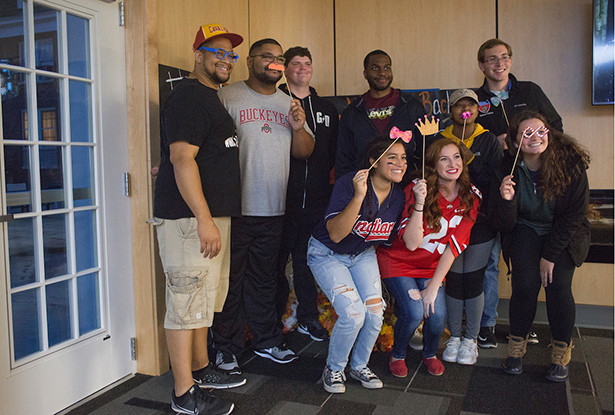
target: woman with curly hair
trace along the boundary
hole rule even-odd
[[[318,284],[329,299],[338,316],[330,338],[327,360],[322,376],[324,390],[330,393],[345,393],[345,371],[352,348],[349,374],[366,388],[371,389],[383,388],[383,383],[367,366],[382,325],[384,309],[375,246],[389,240],[401,215],[404,204],[403,190],[395,185],[402,180],[407,167],[405,146],[402,142],[392,143],[388,137],[380,137],[371,141],[366,148],[365,169],[346,174],[337,180],[324,218],[315,228],[308,245],[307,262]]]
[[[560,383],[567,379],[572,347],[571,337],[575,319],[575,304],[571,286],[575,266],[580,266],[586,258],[589,247],[589,223],[586,217],[589,200],[589,186],[586,172],[590,159],[589,154],[572,138],[556,130],[552,130],[542,114],[526,111],[516,115],[509,128],[507,138],[508,148],[499,177],[493,184],[491,194],[491,213],[495,225],[502,233],[502,244],[505,261],[512,264],[512,293],[509,312],[510,323],[509,354],[503,365],[503,370],[510,374],[522,374],[522,358],[526,350],[527,336],[536,313],[537,299],[541,286],[545,288],[548,318],[552,336],[552,363],[546,375],[547,379]],[[518,161],[514,162],[518,150]]]
[[[378,261],[382,278],[387,289],[395,299],[397,319],[394,332],[394,343],[389,365],[392,375],[399,377],[407,377],[407,367],[405,363],[406,348],[411,337],[423,319],[423,362],[431,375],[440,376],[445,368],[436,356],[439,340],[446,324],[446,303],[443,290],[443,281],[455,258],[467,247],[471,229],[476,219],[479,202],[478,192],[470,183],[468,170],[459,142],[450,138],[444,138],[434,142],[427,151],[425,165],[426,180],[415,179],[405,190],[406,202],[397,237],[395,237],[390,248],[379,248]]]

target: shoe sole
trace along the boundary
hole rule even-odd
[[[186,409],[178,407],[172,400],[171,405],[172,409],[175,413],[182,414],[194,414],[194,411],[189,411]],[[218,415],[228,415],[232,413],[234,409],[234,403],[231,403],[231,405],[228,411],[223,413],[217,414]]]
[[[365,382],[360,379],[360,378],[356,376],[351,372],[350,373],[350,377],[360,382],[364,388],[371,389],[378,389],[383,388],[383,384],[382,382],[378,383]]]
[[[340,388],[340,386],[333,387],[326,385],[326,384],[323,380],[323,386],[326,392],[334,394],[338,394],[345,393],[345,387],[343,384]]]
[[[512,371],[508,369],[504,366],[502,366],[502,370],[506,373],[512,375],[519,375],[523,373],[523,370],[519,371]]]
[[[299,358],[298,356],[294,356],[288,360],[281,360],[267,353],[262,352],[255,350],[254,353],[259,356],[273,361],[277,363],[284,364],[289,363]]]
[[[497,348],[498,345],[496,341],[496,343],[487,343],[486,344],[487,340],[486,338],[481,338],[479,335],[478,337],[478,342],[477,340],[478,347],[486,349],[495,348]]]
[[[302,334],[309,335],[313,341],[321,342],[325,340],[325,338],[319,338],[315,336],[312,335],[308,330],[304,329],[300,326],[297,329],[298,332]]]
[[[193,379],[198,386],[202,389],[229,389],[241,386],[246,384],[247,380],[248,379],[244,379],[240,382],[233,383],[229,384],[205,384],[201,382],[196,379]]]
[[[457,363],[457,357],[455,357],[455,359],[448,358],[443,355],[442,360],[443,360],[450,363]]]
[[[457,363],[461,365],[475,365],[477,361],[477,359],[476,359],[472,361],[463,361],[457,360]]]

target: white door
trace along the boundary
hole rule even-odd
[[[125,54],[124,30],[119,25],[118,4],[92,0],[1,0],[0,5],[0,68],[2,95],[0,106],[0,181],[0,270],[0,413],[24,413],[53,414],[137,370],[130,356],[130,338],[134,336],[134,306],[132,278],[129,200],[123,193],[122,173],[128,171]]]

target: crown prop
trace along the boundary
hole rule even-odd
[[[439,119],[435,119],[433,115],[430,121],[426,115],[424,116],[425,121],[419,118],[417,123],[415,124],[423,136],[437,133],[439,130]]]

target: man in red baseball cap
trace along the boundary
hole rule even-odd
[[[189,77],[178,83],[162,105],[161,114],[161,162],[156,182],[153,223],[156,227],[160,254],[166,278],[166,314],[164,326],[174,379],[174,389],[172,395],[172,408],[176,413],[218,415],[231,414],[234,404],[205,393],[200,388],[223,389],[241,386],[247,382],[242,375],[222,373],[216,370],[208,355],[207,346],[208,328],[212,325],[214,312],[221,311],[227,295],[230,263],[230,231],[231,217],[241,216],[239,153],[233,120],[220,102],[217,93],[220,84],[227,82],[238,56],[232,49],[243,41],[242,37],[227,30],[219,24],[209,24],[199,28],[193,46],[194,68]]]

